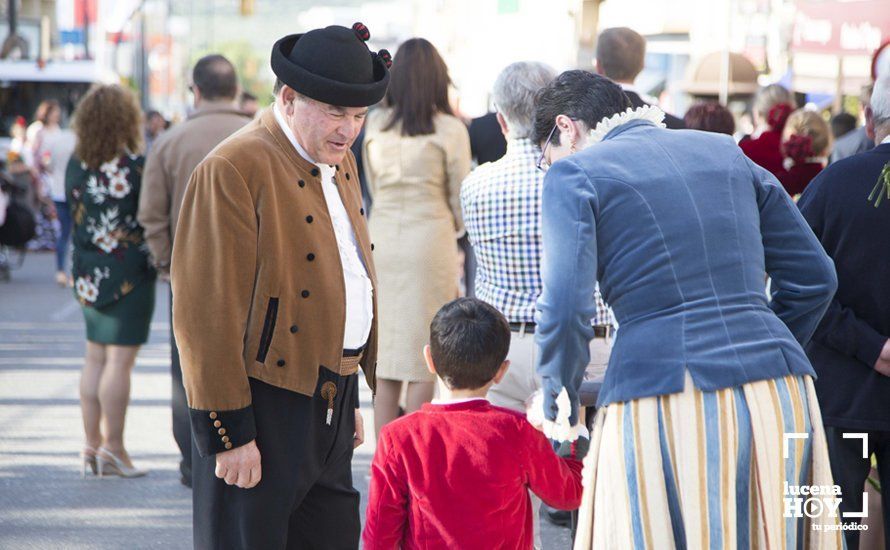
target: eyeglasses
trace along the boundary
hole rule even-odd
[[[545,142],[542,147],[541,154],[535,165],[538,170],[546,172],[550,167],[550,163],[546,161],[546,153],[551,143],[552,138],[557,128],[557,124],[554,125]]]

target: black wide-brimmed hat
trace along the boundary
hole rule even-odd
[[[388,51],[371,52],[365,42],[371,37],[367,27],[357,22],[351,29],[340,26],[330,26],[305,33],[285,36],[274,44],[271,56],[271,66],[278,79],[298,93],[327,104],[345,107],[361,107],[373,105],[384,97],[390,78],[389,69],[393,60]]]

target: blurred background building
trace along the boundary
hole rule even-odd
[[[545,61],[558,69],[592,68],[597,29],[628,25],[648,38],[647,66],[637,83],[644,92],[659,98],[666,109],[681,114],[696,97],[716,97],[741,115],[757,85],[780,81],[816,107],[857,112],[860,87],[871,80],[872,54],[890,38],[890,0],[334,0],[325,2],[297,0],[0,0],[0,35],[4,40],[0,58],[0,133],[8,127],[10,116],[30,116],[39,99],[58,98],[68,113],[91,82],[121,81],[138,91],[145,109],[156,109],[172,120],[182,118],[191,102],[188,89],[189,68],[195,59],[209,52],[221,52],[237,64],[245,89],[265,101],[271,98],[272,76],[267,58],[272,44],[280,36],[330,24],[350,25],[359,19],[372,30],[371,47],[396,50],[399,43],[412,36],[422,36],[432,41],[446,58],[453,78],[455,102],[464,116],[477,116],[489,109],[489,90],[500,69],[512,61],[530,59]]]

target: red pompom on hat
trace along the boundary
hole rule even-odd
[[[367,42],[370,38],[370,32],[368,28],[364,24],[360,22],[355,22],[352,27],[353,30],[356,34],[362,41]]]
[[[393,62],[392,57],[389,51],[385,49],[381,49],[377,54],[379,58],[383,61],[387,68],[391,68]]]

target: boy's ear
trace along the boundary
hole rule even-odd
[[[431,355],[430,346],[426,344],[423,349],[423,355],[429,372],[433,374],[437,374],[433,360]]]
[[[499,369],[493,379],[493,383],[500,383],[508,370],[510,365],[510,360],[504,360]]]

